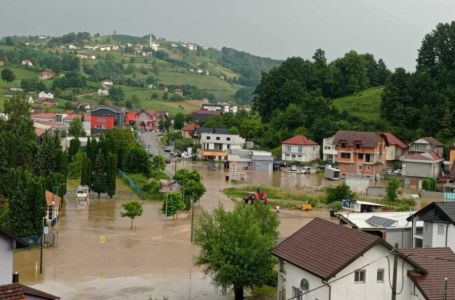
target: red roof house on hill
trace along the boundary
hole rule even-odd
[[[200,126],[196,123],[194,122],[193,122],[186,124],[182,129],[182,134],[183,138],[192,138],[194,134]]]
[[[282,142],[282,160],[290,162],[296,161],[301,162],[309,162],[317,160],[320,158],[320,146],[314,141],[303,135],[297,135]]]

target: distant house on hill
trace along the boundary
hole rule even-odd
[[[33,64],[30,60],[23,60],[21,63],[21,65],[27,66],[31,66],[29,67],[33,66]]]
[[[109,90],[107,89],[98,89],[97,94],[100,96],[108,96],[109,94]]]
[[[113,81],[111,80],[106,79],[101,82],[102,86],[108,89],[109,88],[113,86]]]
[[[193,122],[186,124],[182,129],[182,137],[185,138],[192,138],[197,130],[197,129],[201,126],[194,122]]]
[[[38,94],[38,98],[45,99],[52,99],[54,98],[54,94],[50,92],[49,93],[44,91],[42,91]]]
[[[297,135],[282,142],[282,160],[290,162],[294,161],[303,162],[309,162],[317,160],[320,158],[320,146],[314,141],[302,135]]]
[[[39,79],[44,80],[48,80],[54,77],[55,75],[55,73],[47,71],[44,71],[40,73],[39,78]]]

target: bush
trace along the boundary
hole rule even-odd
[[[394,202],[397,200],[398,196],[398,190],[400,186],[401,185],[399,180],[395,179],[390,179],[388,182],[386,190],[386,200],[389,202]]]
[[[340,201],[335,201],[331,203],[330,204],[330,209],[336,211],[340,211],[342,207],[342,202]]]
[[[181,193],[177,192],[173,193],[169,193],[166,197],[164,202],[163,203],[162,208],[162,212],[165,213],[167,212],[167,216],[171,216],[176,215],[177,211],[181,210],[185,208],[185,204]]]
[[[436,189],[437,183],[435,179],[433,178],[427,178],[423,180],[422,185],[422,189],[425,191],[435,191]]]
[[[336,201],[340,201],[347,198],[349,195],[351,199],[352,198],[353,198],[355,194],[351,192],[350,187],[344,183],[342,184],[332,188],[330,187],[326,189],[326,197],[327,203],[331,203]]]

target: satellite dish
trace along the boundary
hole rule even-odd
[[[307,279],[302,279],[300,283],[300,287],[302,291],[303,290],[304,291],[309,289],[309,283]]]

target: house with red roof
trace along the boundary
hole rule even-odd
[[[427,178],[433,178],[437,179],[441,172],[441,167],[443,159],[438,152],[434,151],[420,153],[418,152],[411,152],[401,157],[402,167],[402,174],[404,178],[404,186],[417,189],[421,189],[423,180]]]
[[[42,80],[47,80],[52,79],[55,75],[55,73],[47,71],[44,71],[39,74],[39,79]]]
[[[297,135],[282,142],[282,160],[289,162],[309,162],[314,161],[320,159],[320,146],[314,141],[303,135]]]
[[[193,138],[194,135],[197,130],[200,126],[200,125],[194,122],[192,122],[187,124],[182,128],[181,133],[182,131],[182,137],[185,138]]]
[[[155,112],[147,110],[139,109],[141,110],[131,110],[126,112],[125,115],[125,121],[126,125],[131,126],[136,125],[143,130],[148,131],[152,131],[158,128],[159,126],[159,119],[156,114]]]

